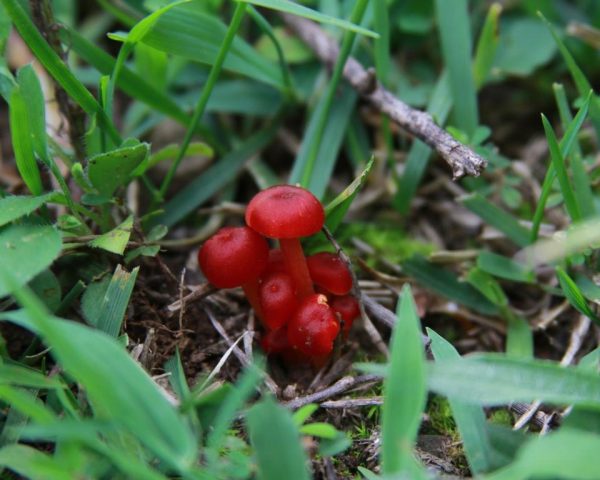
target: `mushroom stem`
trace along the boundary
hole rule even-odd
[[[291,277],[296,288],[297,299],[301,300],[314,293],[314,289],[302,247],[298,238],[291,238],[289,239],[279,239],[280,246],[287,271]]]
[[[263,322],[264,318],[259,298],[259,288],[258,279],[254,279],[250,281],[241,285],[242,288],[250,304],[254,310],[257,317]]]

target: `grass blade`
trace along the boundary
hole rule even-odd
[[[482,270],[497,277],[518,282],[535,283],[535,273],[522,264],[502,255],[497,254],[489,251],[483,251],[478,255],[477,262],[477,266]]]
[[[123,269],[121,265],[117,265],[116,269],[106,289],[96,289],[95,292],[102,295],[101,298],[89,298],[89,295],[84,295],[83,303],[87,305],[95,305],[94,309],[87,308],[86,320],[92,325],[112,337],[116,338],[119,334],[124,317],[137,276],[140,267],[137,267],[130,273]]]
[[[12,272],[14,276],[14,280],[19,286],[25,284],[50,265],[60,253],[62,246],[61,237],[58,230],[50,226],[38,226],[22,224],[24,225],[10,225],[0,231],[0,266]],[[0,278],[0,298],[11,292],[10,286]]]
[[[471,56],[472,48],[472,42],[469,15],[466,0],[457,0],[450,2],[443,0],[436,0],[436,16],[441,39],[442,52],[448,73],[450,88],[454,101],[454,120],[457,126],[469,136],[473,134],[479,122],[475,84],[473,76],[473,68]]]
[[[65,65],[44,39],[17,0],[0,0],[13,21],[16,28],[36,57],[51,75],[80,106],[90,115],[95,115],[99,124],[107,133],[116,145],[122,142],[119,134],[112,122],[106,115],[101,106],[91,94]]]
[[[305,453],[301,446],[298,428],[289,412],[271,399],[267,398],[250,409],[246,416],[246,422],[248,429],[251,443],[254,448],[258,466],[258,478],[262,480],[279,480],[284,478],[290,480],[308,480],[307,462]]]
[[[360,20],[351,19],[351,21],[348,21],[327,15],[321,13],[312,9],[288,0],[236,0],[242,2],[246,2],[252,4],[302,17],[321,23],[337,26],[354,33],[363,35],[374,38],[378,38],[378,34],[369,30],[359,26]]]
[[[382,471],[387,477],[411,472],[414,468],[413,449],[420,424],[426,398],[426,385],[425,358],[422,344],[420,323],[409,285],[403,288],[397,311],[398,320],[392,335],[390,353],[389,374],[384,384],[383,390],[384,402],[382,408],[382,448],[381,453]]]
[[[460,198],[461,202],[470,210],[479,216],[487,223],[503,233],[517,245],[523,247],[531,243],[531,234],[529,230],[521,225],[515,217],[500,208],[486,199],[478,193],[473,193]]]
[[[485,315],[494,315],[498,313],[497,307],[470,285],[459,281],[454,274],[449,271],[433,265],[422,257],[418,256],[414,256],[402,263],[402,270],[415,279],[423,286],[459,303],[475,310]]]
[[[580,221],[581,217],[580,209],[571,184],[567,171],[564,158],[553,130],[547,118],[542,113],[542,121],[551,156],[552,165],[556,173],[563,197],[566,209],[569,215],[574,222]]]
[[[477,43],[473,64],[474,83],[477,88],[482,87],[486,81],[492,68],[498,45],[499,18],[502,11],[502,5],[499,3],[493,3],[489,9]]]
[[[183,158],[184,158],[197,126],[202,117],[212,91],[216,83],[227,55],[231,47],[237,31],[245,14],[246,4],[242,3],[238,3],[232,17],[232,19],[218,53],[205,84],[204,85],[189,126],[187,130],[178,154],[168,171],[160,187],[159,191],[162,198],[164,198],[173,179],[176,171]]]
[[[11,136],[12,144],[17,168],[21,177],[28,188],[33,195],[42,195],[43,189],[40,171],[35,158],[33,141],[29,126],[30,126],[30,118],[26,102],[20,86],[15,86],[11,93],[9,105],[9,112]]]
[[[462,440],[464,451],[472,473],[476,475],[494,468],[498,463],[493,447],[488,436],[486,416],[482,408],[459,399],[447,397]],[[427,334],[431,340],[431,349],[436,362],[443,363],[449,360],[459,359],[460,355],[452,345],[431,329],[427,329]]]
[[[196,441],[184,420],[158,389],[155,383],[129,355],[116,340],[97,330],[69,321],[49,316],[41,302],[27,288],[14,290],[13,295],[24,308],[24,314],[19,324],[39,334],[47,345],[52,348],[52,353],[65,371],[84,387],[89,402],[103,418],[114,422],[136,438],[166,464],[179,471],[187,469],[195,460],[197,454]],[[0,265],[0,279],[14,289],[19,286],[4,265]]]
[[[353,31],[346,31],[343,36],[341,48],[335,64],[333,68],[333,72],[326,91],[320,101],[319,108],[315,109],[314,115],[316,116],[314,134],[309,137],[305,135],[302,143],[307,149],[306,160],[301,169],[299,182],[303,187],[308,188],[311,182],[314,170],[332,106],[335,98],[337,89],[342,77],[344,67],[352,49],[356,35]],[[359,0],[353,5],[351,16],[351,22],[356,23],[360,22],[366,9],[368,2],[367,0]],[[294,168],[290,182],[295,184],[294,174],[298,169]],[[300,155],[296,158],[296,162],[299,162]]]
[[[431,365],[428,374],[429,388],[435,392],[446,396],[450,396],[472,403],[489,406],[500,405],[516,401],[530,402],[538,399],[544,402],[556,404],[573,404],[600,407],[600,377],[594,372],[589,372],[571,367],[561,367],[558,363],[546,361],[511,358],[496,354],[485,354]]]
[[[170,227],[190,213],[233,180],[248,159],[268,144],[274,136],[278,127],[278,122],[276,119],[273,124],[246,140],[238,149],[223,157],[213,166],[209,168],[175,195],[165,206],[163,213],[151,221],[152,225],[162,224]]]

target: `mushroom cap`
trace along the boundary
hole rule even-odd
[[[360,309],[358,301],[353,295],[345,295],[343,296],[334,296],[331,300],[330,304],[332,309],[338,314],[339,314],[343,323],[343,330],[346,335],[349,332],[352,326],[354,320],[360,316]]]
[[[292,278],[287,273],[274,272],[267,275],[263,278],[259,288],[259,299],[263,314],[263,320],[266,327],[271,330],[277,330],[287,323],[298,305]]]
[[[247,207],[245,218],[247,225],[259,233],[270,238],[281,238],[285,239],[305,237],[315,234],[323,227],[325,216],[323,206],[311,192],[303,188],[290,185],[278,185],[264,190],[255,195]]]
[[[307,263],[310,275],[313,282],[327,291],[336,295],[344,295],[349,293],[352,288],[353,283],[351,274],[346,264],[340,258],[337,254],[326,252],[321,252],[307,257]]]
[[[291,346],[306,355],[313,356],[327,355],[332,352],[334,339],[339,332],[340,328],[334,312],[327,303],[326,296],[319,294],[314,294],[305,298],[292,317],[288,325],[288,339]]]
[[[198,259],[200,267],[209,282],[219,288],[231,288],[240,286],[258,277],[267,266],[269,247],[266,239],[248,227],[224,227],[204,243],[198,254]]]

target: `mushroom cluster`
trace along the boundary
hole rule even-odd
[[[334,253],[322,252],[306,257],[300,242],[301,238],[313,235],[322,229],[325,217],[323,206],[311,192],[300,187],[288,185],[278,185],[259,192],[248,204],[245,217],[247,226],[223,228],[205,242],[197,254],[200,267],[209,282],[219,288],[242,287],[251,305],[265,330],[260,344],[267,354],[278,355],[320,364],[331,354],[335,339],[341,331],[346,338],[353,322],[359,315],[358,301],[350,294],[353,284],[351,275],[345,263]],[[279,248],[270,249],[268,239],[278,240]]]

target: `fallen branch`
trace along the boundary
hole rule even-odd
[[[486,160],[465,145],[455,139],[448,133],[437,125],[428,113],[413,109],[401,101],[378,82],[372,69],[365,69],[355,58],[349,57],[343,71],[344,77],[355,90],[381,112],[386,115],[403,129],[416,137],[434,149],[448,163],[452,170],[454,180],[467,175],[478,176],[487,164]],[[315,23],[300,17],[284,13],[282,16],[285,22],[307,46],[311,48],[320,60],[331,68],[335,63],[339,54],[339,48],[335,40],[330,37]]]

